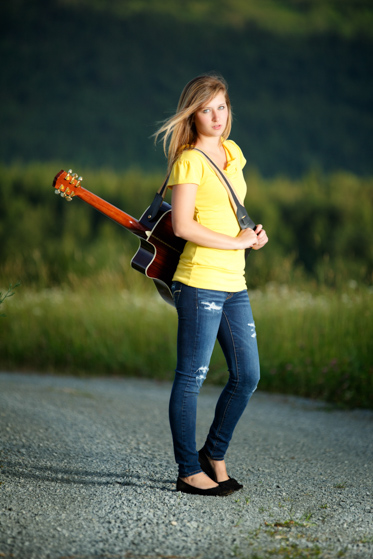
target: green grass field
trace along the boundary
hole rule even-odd
[[[6,318],[2,318],[0,324],[0,367],[4,370],[18,370],[56,372],[75,375],[105,375],[138,376],[171,380],[176,361],[176,335],[177,323],[175,309],[162,301],[151,282],[135,272],[131,271],[135,285],[131,290],[124,288],[119,279],[102,274],[95,279],[78,282],[80,287],[31,290],[20,287],[14,296],[3,303]],[[257,328],[262,370],[260,389],[315,398],[350,407],[372,407],[373,379],[372,352],[373,326],[369,310],[372,300],[372,291],[351,283],[342,293],[326,289],[321,292],[270,285],[263,289],[249,292]],[[221,348],[215,347],[207,382],[223,384],[227,375]]]
[[[174,309],[162,301],[151,281],[132,269],[129,263],[138,245],[136,238],[80,200],[68,203],[55,195],[51,184],[59,166],[36,164],[27,166],[3,166],[0,175],[0,189],[4,203],[0,208],[0,303],[10,284],[22,283],[0,306],[0,330],[0,369],[102,375],[131,375],[172,380],[176,360],[176,315]],[[371,319],[373,264],[372,238],[373,216],[373,179],[342,172],[328,176],[312,171],[297,181],[284,177],[267,180],[250,169],[246,176],[248,187],[247,204],[248,212],[266,227],[270,241],[263,250],[250,254],[246,264],[248,286],[257,327],[262,373],[260,389],[317,398],[347,406],[372,407],[373,370],[372,355],[373,323]],[[103,171],[83,173],[86,188],[136,217],[149,205],[162,178],[134,170],[123,173]],[[221,350],[215,349],[207,382],[223,383],[227,373]]]

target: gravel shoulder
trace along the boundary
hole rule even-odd
[[[222,559],[231,557],[250,558],[373,558],[373,412],[364,410],[340,411],[318,402],[297,398],[255,393],[234,435],[227,457],[229,473],[244,484],[244,490],[224,498],[191,496],[175,492],[176,471],[168,422],[169,383],[131,379],[83,379],[32,374],[0,373],[0,558],[33,559],[97,559],[101,558],[132,559]],[[205,385],[199,399],[197,444],[202,446],[220,389]]]

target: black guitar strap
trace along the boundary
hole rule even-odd
[[[201,150],[197,148],[193,148],[202,154],[208,161],[215,171],[218,177],[227,191],[232,206],[237,218],[240,228],[243,229],[250,228],[255,229],[255,224],[252,219],[248,215],[246,209],[240,201],[238,196],[235,191],[228,178],[223,172],[209,156]]]
[[[159,210],[165,197],[167,190],[167,184],[171,173],[169,173],[166,178],[163,184],[157,192],[152,202],[152,203],[148,209],[148,213],[147,217],[149,221],[153,221],[157,216]]]

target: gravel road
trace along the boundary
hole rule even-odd
[[[244,490],[223,498],[184,495],[174,491],[177,472],[173,457],[168,421],[169,383],[128,379],[86,379],[30,374],[0,373],[0,558],[39,559],[153,559],[292,558],[373,558],[373,489],[372,485],[373,445],[372,437],[373,411],[339,411],[318,402],[297,398],[255,393],[236,431],[227,456],[229,473],[244,484]],[[199,400],[197,444],[201,445],[212,416],[219,389],[204,385]]]

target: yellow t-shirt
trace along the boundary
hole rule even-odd
[[[205,157],[200,153],[191,149],[185,149],[173,166],[168,183],[168,187],[178,184],[198,184],[196,197],[194,219],[211,230],[234,237],[238,235],[240,228],[225,188]],[[222,291],[235,292],[246,289],[246,285],[244,273],[245,263],[245,250],[227,250],[202,247],[188,241],[180,258],[173,280],[178,281],[193,287]],[[241,150],[237,144],[229,139],[223,142],[227,155],[227,166],[224,172],[228,177],[242,203],[246,194],[246,185],[242,170],[246,162]]]

